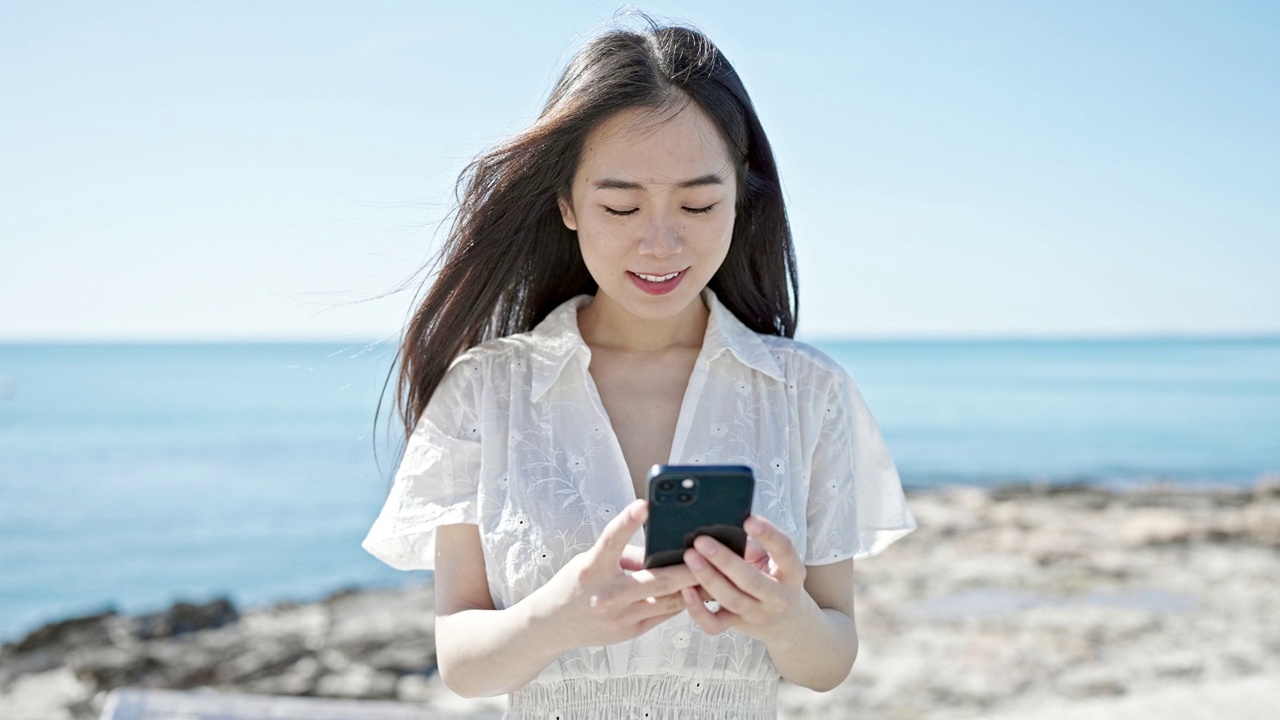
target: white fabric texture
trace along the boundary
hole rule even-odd
[[[592,546],[607,523],[636,497],[629,472],[589,371],[590,352],[577,327],[577,310],[592,299],[584,294],[561,304],[530,332],[492,340],[469,350],[453,362],[411,435],[390,493],[361,547],[389,565],[404,570],[433,568],[435,527],[458,523],[478,524],[494,608],[508,608],[548,581],[570,558]],[[788,533],[805,563],[812,566],[873,555],[915,528],[892,457],[851,376],[831,358],[805,343],[751,331],[707,289],[701,294],[710,311],[706,333],[683,400],[668,463],[749,465],[757,476],[752,510]],[[507,717],[774,717],[778,673],[761,642],[731,630],[709,637],[684,612],[629,642],[566,651],[531,683],[511,694]],[[643,547],[643,530],[629,541]]]

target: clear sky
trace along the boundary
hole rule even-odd
[[[731,2],[639,4],[658,17],[694,23],[717,42],[742,75],[776,150],[800,256],[802,337],[1074,336],[1280,333],[1280,4],[1268,2]],[[620,7],[606,2],[354,2],[0,3],[0,339],[377,339],[397,334],[414,292],[391,293],[431,256],[457,174],[471,157],[532,121],[568,57]]]

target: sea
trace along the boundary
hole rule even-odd
[[[109,610],[129,614],[160,611],[176,601],[203,602],[226,597],[242,609],[283,601],[310,602],[347,587],[394,587],[426,580],[427,573],[393,571],[358,546],[387,495],[400,442],[387,379],[396,349],[387,343],[0,344],[0,642],[13,641],[46,622]],[[846,366],[866,398],[909,489],[958,484],[984,485],[1082,483],[1122,487],[1159,483],[1246,486],[1280,472],[1280,341],[1279,337],[1216,338],[810,341]]]

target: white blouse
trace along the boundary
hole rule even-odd
[[[561,304],[531,331],[486,342],[462,354],[450,367],[410,437],[388,498],[361,546],[385,563],[402,570],[433,568],[435,527],[461,523],[479,525],[493,607],[508,608],[545,583],[573,556],[593,546],[606,524],[636,496],[628,469],[589,370],[590,352],[577,327],[577,311],[592,299],[583,294]],[[706,333],[681,405],[669,464],[734,464],[751,466],[756,478],[752,511],[768,519],[789,535],[806,566],[874,555],[915,528],[892,457],[853,380],[837,362],[804,342],[752,332],[706,289],[702,296],[710,311]],[[704,634],[685,612],[627,642],[569,650],[509,698],[508,718],[774,718],[779,675],[762,642],[730,630],[715,636]],[[629,542],[644,545],[642,529]]]

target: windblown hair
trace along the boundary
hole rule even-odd
[[[644,31],[614,30],[592,40],[570,61],[533,126],[473,160],[458,178],[456,214],[437,261],[439,273],[411,318],[398,351],[399,375],[395,399],[408,437],[455,356],[486,340],[530,330],[558,305],[573,296],[598,290],[581,257],[576,234],[564,225],[556,200],[568,198],[587,134],[603,120],[624,109],[642,107],[658,110],[694,103],[712,119],[726,145],[737,175],[736,217],[727,258],[708,284],[725,306],[755,332],[794,337],[798,307],[798,283],[793,242],[772,150],[747,92],[733,67],[705,35],[688,27],[662,26],[642,15],[648,26]]]

